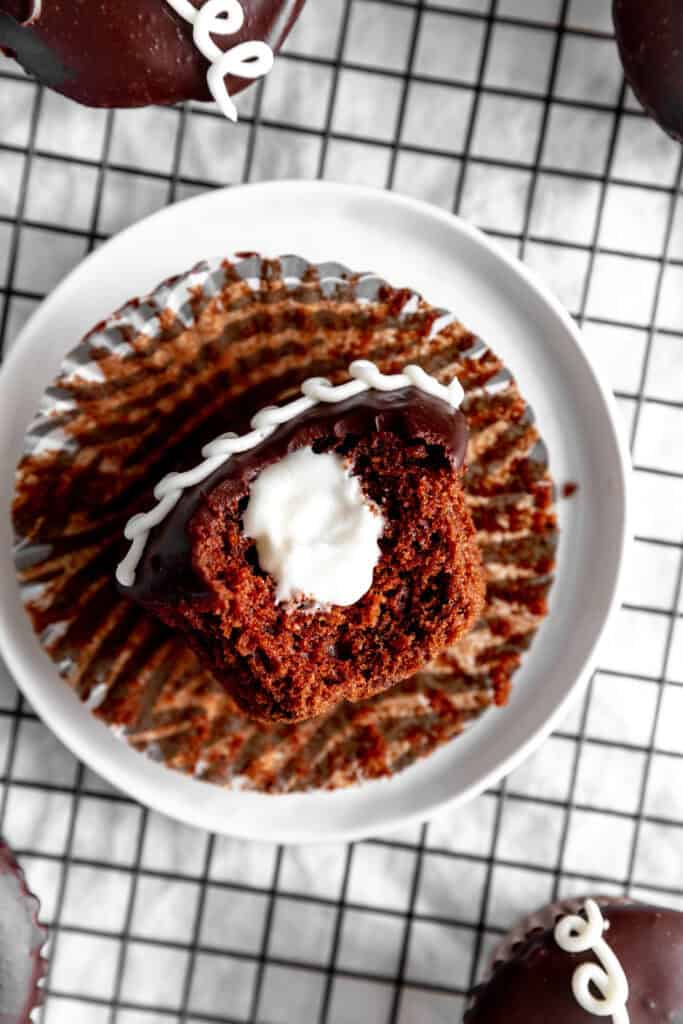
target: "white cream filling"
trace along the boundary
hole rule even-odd
[[[576,967],[572,977],[572,991],[577,1004],[589,1014],[602,1017],[610,1016],[614,1024],[629,1024],[629,1014],[626,1006],[629,996],[628,981],[619,960],[602,935],[610,924],[603,918],[599,905],[589,898],[584,904],[586,919],[578,915],[568,915],[559,920],[554,931],[554,937],[558,946],[567,953],[576,954],[591,951],[599,963],[586,962]]]
[[[357,477],[351,474],[343,459],[335,454],[318,454],[309,448],[302,448],[287,455],[261,472],[252,485],[242,524],[245,535],[255,540],[260,567],[275,580],[277,602],[308,599],[319,605],[349,606],[359,600],[371,587],[375,568],[381,554],[378,541],[383,531],[383,516],[366,500]]]

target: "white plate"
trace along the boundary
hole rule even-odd
[[[350,839],[427,818],[439,808],[471,798],[509,772],[543,740],[587,678],[591,660],[614,602],[626,538],[627,457],[617,429],[614,403],[585,356],[579,332],[565,311],[522,265],[506,257],[485,236],[457,218],[428,205],[387,192],[322,183],[280,182],[214,191],[163,210],[108,242],[77,268],[42,305],[17,339],[0,377],[0,649],[23,692],[45,722],[73,752],[97,772],[141,802],[188,823],[228,834],[287,842]],[[580,489],[572,501],[560,503],[561,540],[550,614],[525,657],[507,708],[489,710],[465,735],[393,778],[333,793],[275,796],[221,790],[157,766],[113,737],[74,697],[40,647],[19,601],[10,551],[11,535],[8,512],[24,429],[61,360],[91,326],[126,301],[203,258],[246,250],[272,255],[294,251],[313,261],[336,259],[355,269],[376,271],[394,285],[415,287],[432,303],[452,310],[498,352],[516,375],[547,442],[555,481],[579,481]]]

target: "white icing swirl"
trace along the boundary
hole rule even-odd
[[[33,0],[32,10],[28,18],[21,23],[23,27],[30,27],[38,21],[42,13],[43,0]]]
[[[262,77],[269,73],[274,63],[273,51],[265,42],[254,40],[243,42],[223,52],[213,41],[212,35],[235,35],[243,28],[245,17],[243,8],[239,0],[206,0],[198,10],[189,0],[166,0],[176,13],[193,27],[193,37],[195,45],[210,64],[207,76],[207,83],[213,97],[225,116],[234,122],[238,120],[237,109],[228,92],[225,78],[229,75],[251,79]]]
[[[159,482],[153,491],[158,503],[150,511],[133,516],[126,525],[123,535],[132,542],[126,556],[117,567],[116,578],[123,587],[134,585],[137,567],[144,551],[150,531],[162,522],[175,506],[184,490],[204,481],[233,455],[252,449],[262,442],[281,425],[322,403],[332,404],[340,402],[369,390],[390,391],[412,386],[457,408],[464,398],[464,392],[456,377],[447,385],[443,385],[417,365],[407,365],[400,374],[385,375],[369,360],[355,360],[349,367],[350,381],[334,387],[326,378],[310,378],[301,385],[302,396],[283,406],[264,408],[251,419],[251,432],[241,436],[226,432],[202,448],[203,461],[193,468],[183,473],[170,473]]]
[[[588,898],[584,905],[587,920],[579,915],[567,915],[558,922],[554,931],[554,937],[557,944],[564,951],[576,954],[591,950],[602,966],[594,963],[584,963],[578,966],[572,975],[572,990],[577,1003],[589,1014],[602,1017],[611,1016],[614,1024],[629,1024],[629,1016],[626,1006],[629,994],[628,980],[618,959],[604,938],[603,933],[608,926],[596,902]],[[600,992],[600,998],[596,998],[591,988]]]

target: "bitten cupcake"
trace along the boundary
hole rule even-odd
[[[683,1019],[683,913],[633,901],[597,897],[551,905],[516,929],[498,950],[490,979],[476,989],[464,1020],[465,1024],[587,1024],[597,1018],[608,1017],[616,1024],[679,1024]]]
[[[247,713],[260,719],[293,721],[316,717],[345,700],[358,701],[375,695],[417,671],[468,631],[483,607],[484,588],[480,554],[460,481],[468,436],[465,420],[458,408],[464,393],[456,379],[447,387],[414,365],[395,375],[382,374],[372,362],[357,359],[349,368],[351,380],[334,387],[323,377],[303,382],[301,398],[257,412],[246,436],[224,435],[203,447],[203,461],[189,470],[170,474],[155,488],[156,506],[130,520],[124,532],[133,544],[116,571],[122,589],[173,629],[182,630],[201,659]]]
[[[46,939],[46,932],[38,922],[38,901],[28,890],[23,874],[7,845],[0,840],[0,1020],[5,1024],[29,1024],[31,1014],[41,1001],[40,984],[45,974],[46,964],[42,954]]]
[[[247,253],[199,266],[131,302],[97,326],[65,358],[27,432],[14,500],[15,561],[23,601],[43,649],[81,702],[134,748],[172,768],[212,783],[274,793],[336,788],[394,774],[458,736],[487,708],[504,705],[525,651],[547,612],[558,532],[546,450],[530,409],[501,358],[448,311],[434,307],[415,292],[333,263],[312,264],[296,255],[270,259]]]

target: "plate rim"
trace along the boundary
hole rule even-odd
[[[602,400],[618,457],[615,466],[621,510],[621,530],[618,546],[618,558],[603,620],[574,680],[546,718],[518,747],[474,781],[445,798],[438,796],[407,811],[396,809],[371,826],[347,824],[323,831],[268,827],[240,822],[236,828],[222,820],[208,822],[202,808],[195,810],[191,801],[180,801],[143,779],[150,762],[131,748],[126,749],[146,770],[122,770],[107,753],[107,743],[93,744],[80,730],[77,719],[51,717],[42,677],[33,671],[22,653],[22,643],[14,640],[5,607],[7,590],[13,590],[15,600],[19,592],[13,579],[0,595],[0,651],[17,686],[35,709],[42,721],[77,758],[135,801],[185,823],[238,838],[294,844],[299,843],[351,841],[388,832],[429,819],[438,812],[464,804],[513,771],[546,740],[570,703],[584,691],[596,662],[598,648],[618,603],[624,581],[625,554],[632,537],[629,492],[631,464],[626,442],[619,428],[616,402],[599,369],[591,361],[579,327],[561,303],[528,266],[506,252],[484,232],[462,218],[425,201],[380,188],[323,181],[302,181],[296,179],[245,184],[206,191],[157,211],[117,233],[77,264],[46,296],[21,329],[0,369],[0,400],[9,389],[16,363],[20,363],[26,340],[47,304],[58,301],[91,262],[112,244],[175,214],[176,208],[218,201],[224,193],[285,193],[318,193],[370,200],[433,219],[477,245],[515,277],[520,278],[569,335]],[[292,802],[322,795],[331,802],[343,795],[362,793],[366,787],[386,784],[388,780],[378,779],[340,791],[274,795],[249,793],[252,800]],[[181,775],[183,782],[206,785]],[[154,765],[165,774],[169,769]]]

